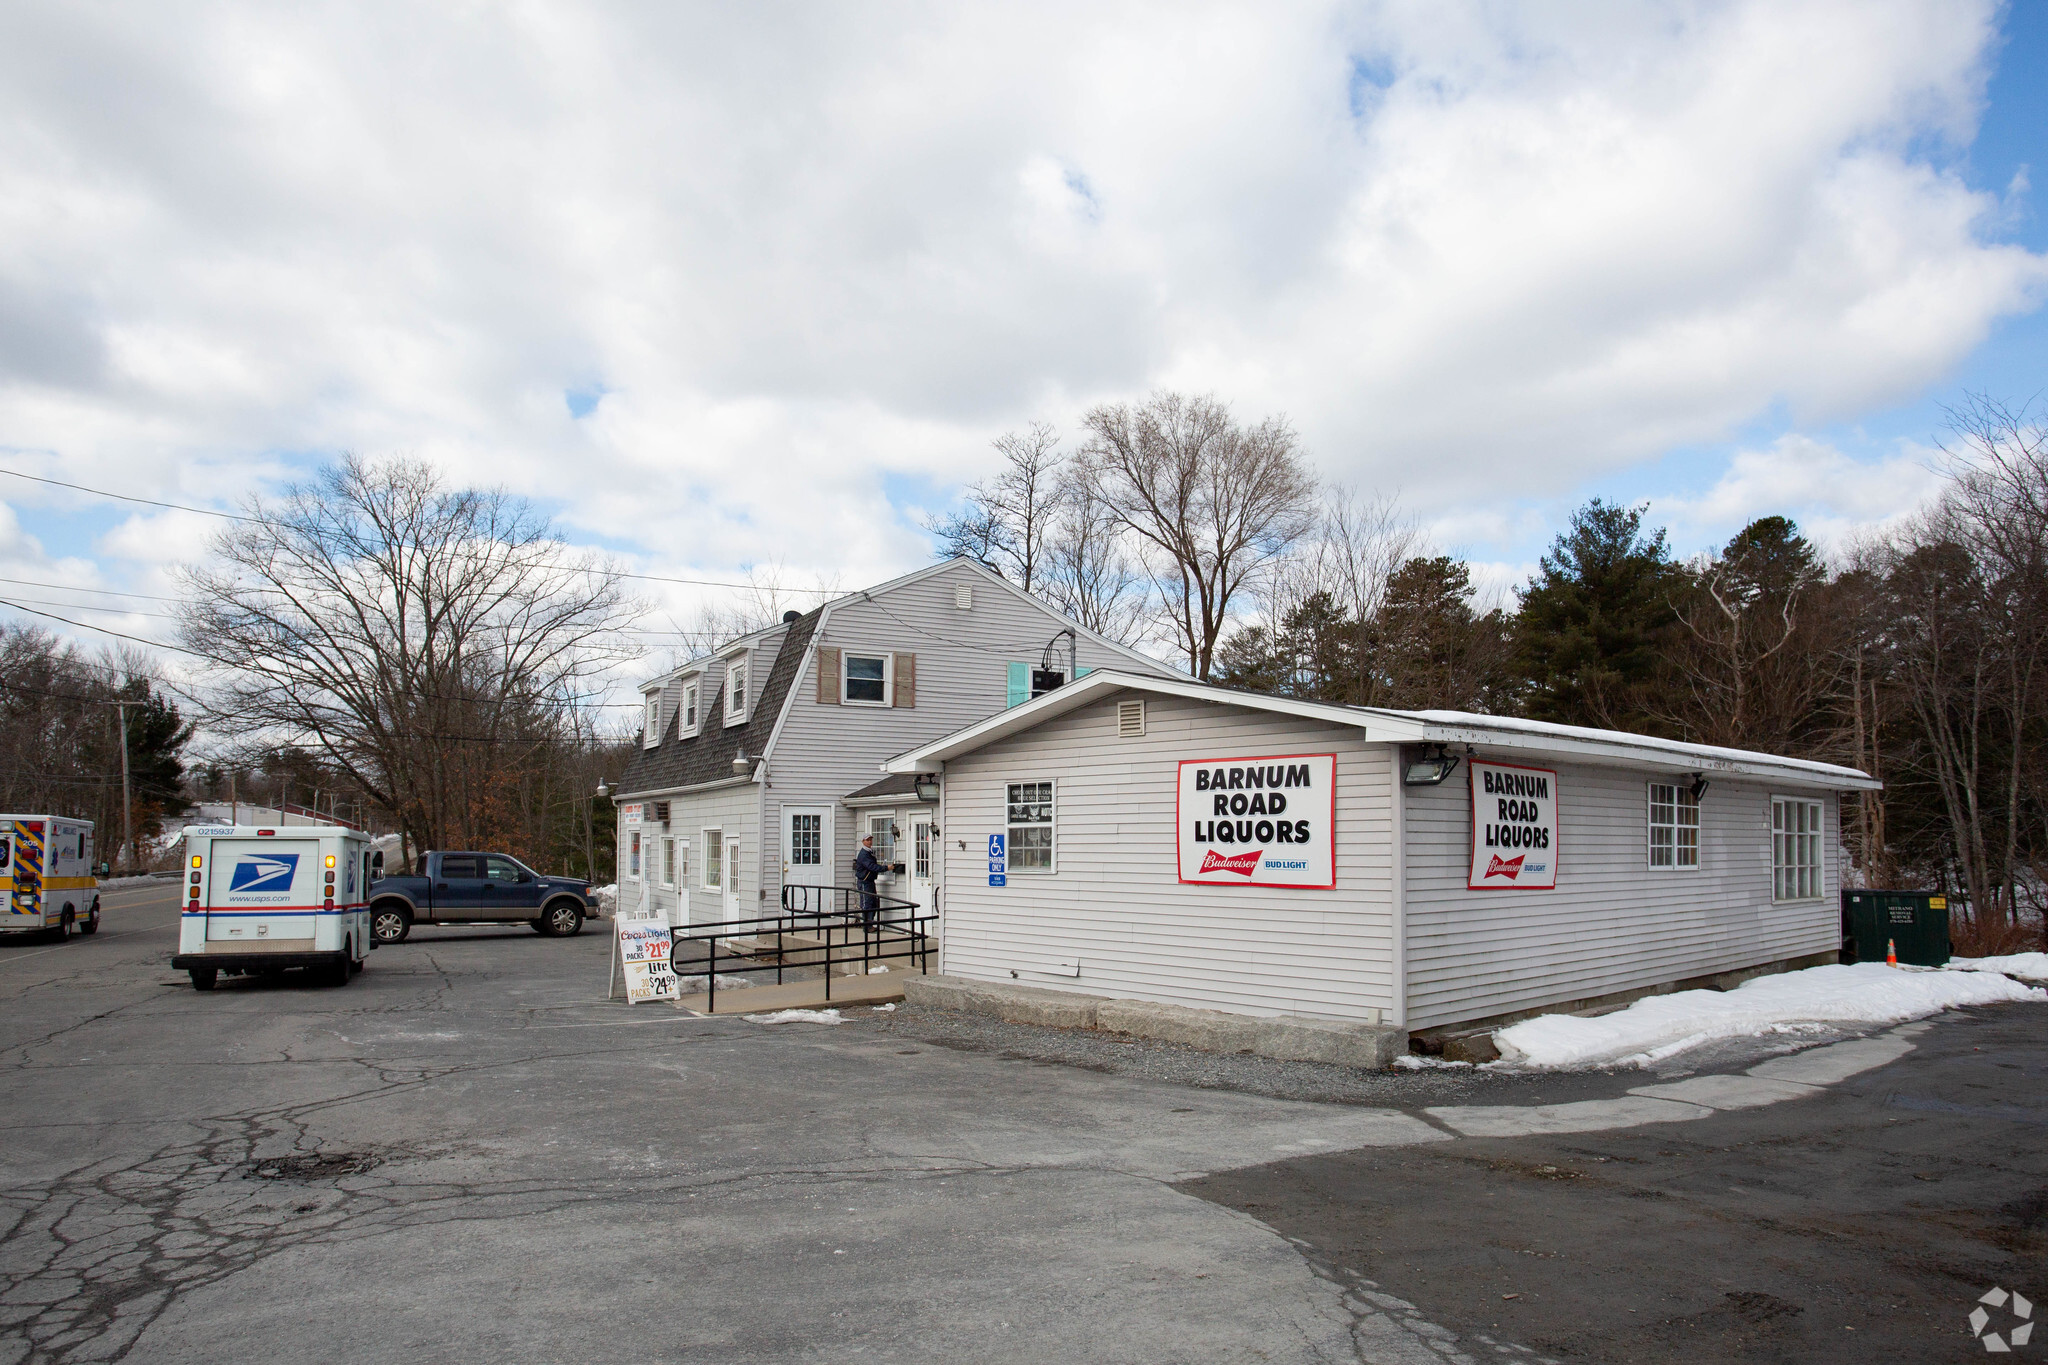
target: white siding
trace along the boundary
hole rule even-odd
[[[752,784],[736,784],[688,796],[644,799],[643,824],[621,826],[618,859],[621,906],[638,907],[641,885],[626,878],[628,836],[636,830],[643,835],[643,873],[651,894],[649,905],[667,915],[677,903],[677,892],[661,885],[660,841],[666,837],[689,839],[689,876],[684,888],[697,897],[692,919],[702,923],[708,916],[705,900],[719,893],[702,890],[703,828],[719,828],[728,838],[736,833],[742,842],[741,918],[770,913],[763,905],[754,853],[760,846],[761,788]],[[670,801],[670,821],[666,830],[651,818],[655,799]]]
[[[880,765],[895,755],[968,726],[1006,708],[1009,662],[1037,663],[1048,641],[1066,624],[1055,612],[1006,590],[966,564],[956,564],[866,601],[848,600],[833,605],[813,641],[811,656],[794,684],[791,705],[771,754],[768,805],[824,806],[834,811],[835,882],[851,886],[850,864],[858,845],[854,813],[838,804],[843,797],[881,779]],[[915,654],[915,706],[886,708],[821,704],[817,700],[816,649]],[[1137,669],[1145,666],[1083,638],[1076,650],[1078,667]],[[779,896],[781,870],[780,821],[771,821],[761,864],[771,900]],[[973,588],[971,610],[956,608],[956,587]],[[907,795],[897,807],[901,819],[916,803]],[[1177,676],[1164,665],[1151,665],[1163,676]]]
[[[1771,900],[1771,787],[1716,778],[1701,805],[1701,867],[1695,871],[1647,868],[1646,772],[1548,763],[1510,754],[1478,756],[1557,768],[1560,799],[1556,890],[1469,890],[1470,794],[1462,773],[1436,788],[1405,788],[1408,1024],[1413,1029],[1474,1020],[1838,949],[1838,802],[1824,796],[1824,895],[1820,900],[1776,905]]]
[[[1256,1014],[1287,1014],[1375,1022],[1394,1007],[1389,748],[1364,742],[1356,729],[1158,695],[1147,698],[1147,732],[1142,738],[1117,738],[1115,693],[1103,701],[949,763],[945,778],[942,970],[966,977]],[[1336,888],[1325,891],[1179,884],[1174,822],[1178,761],[1207,756],[1249,757],[1297,752],[1337,753]],[[986,838],[1003,829],[1007,782],[1056,780],[1056,873],[1011,873],[1007,888],[987,885]],[[1048,971],[1061,961],[1080,963],[1078,977]]]

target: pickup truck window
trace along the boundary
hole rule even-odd
[[[489,856],[483,860],[485,865],[483,875],[487,880],[500,884],[517,884],[522,878],[523,870],[518,864],[508,858],[500,856]]]
[[[480,865],[482,860],[472,855],[444,855],[440,860],[440,874],[443,879],[466,878],[477,878],[483,875]]]

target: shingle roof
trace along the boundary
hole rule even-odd
[[[733,778],[732,759],[740,749],[755,758],[764,753],[824,609],[818,608],[790,624],[745,723],[728,728],[723,724],[724,687],[710,700],[695,736],[677,739],[673,714],[665,718],[663,738],[657,747],[636,750],[617,786],[621,797],[699,785]]]

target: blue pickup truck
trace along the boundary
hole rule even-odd
[[[381,875],[381,852],[375,858],[370,889],[371,933],[380,945],[404,942],[414,924],[527,923],[542,935],[569,936],[579,932],[586,917],[596,912],[597,903],[586,880],[538,874],[510,856],[498,853],[429,851],[420,857],[421,874]]]

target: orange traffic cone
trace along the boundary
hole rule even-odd
[[[1887,944],[1887,953],[1886,960],[1888,966],[1898,967],[1898,960],[1894,940],[1888,939]]]

